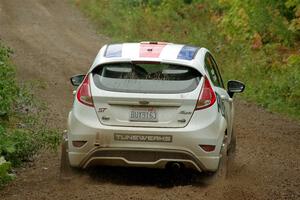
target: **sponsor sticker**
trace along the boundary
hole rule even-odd
[[[114,140],[119,141],[127,141],[144,142],[165,142],[169,143],[172,142],[172,136],[170,135],[153,135],[135,134],[127,134],[115,133],[114,136]]]

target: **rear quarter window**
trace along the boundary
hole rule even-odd
[[[159,63],[113,63],[111,64],[107,64],[101,65],[95,68],[92,72],[95,85],[99,88],[105,90],[118,92],[141,93],[184,93],[192,91],[197,88],[202,76],[200,72],[193,68],[185,66],[171,64]]]

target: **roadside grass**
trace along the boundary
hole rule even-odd
[[[4,46],[0,40],[0,189],[10,181],[14,179],[15,175],[13,173],[12,168],[21,166],[23,162],[31,161],[36,153],[37,154],[40,149],[45,148],[49,148],[56,150],[57,146],[59,143],[59,135],[57,130],[47,128],[47,107],[34,98],[32,93],[29,92],[28,85],[24,86],[20,86],[16,83],[14,66],[10,61],[10,55],[13,53],[12,50]]]
[[[272,111],[279,112],[293,118],[300,119],[300,42],[300,29],[297,25],[300,20],[297,14],[299,8],[297,0],[277,1],[247,1],[235,0],[231,1],[225,0],[216,1],[202,0],[134,0],[129,1],[113,0],[109,1],[101,0],[72,0],[98,27],[99,32],[112,38],[113,42],[163,41],[201,46],[210,49],[215,56],[218,62],[225,80],[238,79],[246,83],[246,90],[241,96],[245,99],[256,103]]]

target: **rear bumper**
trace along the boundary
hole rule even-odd
[[[217,168],[219,161],[219,157],[211,157],[213,156],[199,158],[195,157],[192,153],[186,151],[165,149],[147,149],[125,148],[96,148],[87,154],[76,152],[69,152],[69,158],[73,165],[83,168],[96,165],[121,166],[139,167],[160,168],[164,168],[170,162],[178,162],[184,164],[184,166],[188,168],[192,168],[199,171],[214,171],[215,168]]]
[[[81,119],[79,114],[77,117],[72,111],[69,115],[69,129],[67,134],[68,140],[68,153],[71,166],[84,168],[93,165],[128,166],[158,168],[164,168],[168,162],[181,162],[187,167],[193,168],[199,171],[217,171],[220,156],[220,152],[226,128],[226,122],[224,118],[217,116],[208,123],[197,125],[197,119],[192,119],[188,126],[181,128],[153,128],[131,127],[107,126],[100,124],[93,109],[85,110],[85,114],[90,118]],[[119,141],[114,138],[116,133],[121,134],[129,134],[158,136],[165,135],[172,136],[172,142]],[[206,152],[198,145],[215,145],[215,150],[211,152]],[[82,147],[74,147],[71,141],[87,141]]]

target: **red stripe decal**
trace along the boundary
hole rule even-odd
[[[141,43],[140,45],[140,49],[139,56],[141,57],[145,57],[158,58],[160,55],[162,51],[162,49],[167,45],[165,44],[153,44]]]

